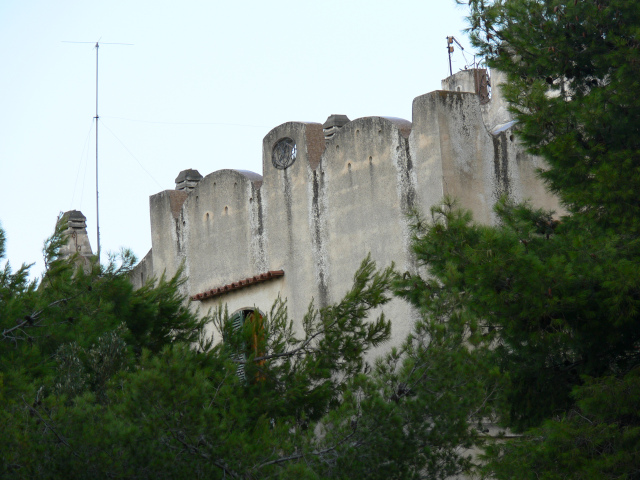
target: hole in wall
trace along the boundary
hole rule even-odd
[[[512,133],[509,138],[512,143],[514,140],[514,136]]]
[[[382,129],[379,129],[378,134],[381,135],[382,135]]]
[[[358,128],[356,131],[356,135],[359,135],[360,132]]]
[[[208,221],[210,216],[209,213],[206,213],[206,220]]]
[[[196,203],[198,203],[199,199],[198,195],[197,197],[196,195]]]
[[[237,182],[234,182],[234,188],[238,187],[237,186]]]
[[[456,89],[456,91],[460,92],[461,90],[461,86],[457,86]]]
[[[336,145],[336,150],[339,150],[339,145]]]
[[[225,214],[228,214],[228,206],[225,206],[224,210]]]
[[[372,164],[372,156],[369,156],[369,164]]]
[[[250,205],[253,201],[253,198],[250,198],[249,201]]]
[[[347,167],[348,166],[349,173],[351,170],[351,163],[348,163]]]

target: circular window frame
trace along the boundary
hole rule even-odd
[[[296,161],[297,153],[297,147],[295,141],[287,136],[278,140],[274,145],[272,152],[272,163],[275,168],[280,170],[284,170],[290,167]]]

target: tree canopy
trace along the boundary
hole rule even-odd
[[[597,0],[577,1],[555,0],[470,0],[470,30],[472,42],[489,64],[508,75],[503,90],[518,123],[519,136],[530,151],[544,157],[550,168],[540,173],[553,193],[557,194],[572,213],[578,213],[601,226],[625,232],[637,230],[640,217],[640,202],[638,198],[638,147],[640,139],[640,100],[637,95],[640,61],[638,30],[640,23],[640,9],[636,3],[623,0]]]
[[[433,326],[444,332],[466,330],[471,354],[498,369],[501,382],[494,410],[501,424],[523,434],[520,438],[496,442],[488,448],[483,474],[496,478],[640,478],[640,419],[637,396],[640,355],[640,272],[639,232],[640,150],[638,90],[640,6],[636,2],[597,0],[584,2],[549,0],[473,0],[469,1],[471,39],[490,65],[507,74],[502,90],[517,121],[515,132],[527,150],[544,158],[548,167],[538,173],[567,211],[562,217],[503,197],[496,206],[499,222],[494,226],[480,226],[450,198],[432,209],[430,218],[416,217],[414,250],[427,275],[403,278],[398,292],[413,303]]]
[[[394,269],[378,270],[368,257],[354,276],[353,287],[340,302],[320,309],[311,304],[298,332],[287,314],[286,302],[278,299],[269,312],[254,311],[232,316],[223,308],[202,316],[192,311],[179,291],[181,271],[173,278],[152,280],[136,291],[127,278],[135,259],[126,251],[104,266],[93,262],[88,268],[58,256],[61,243],[65,241],[62,225],[45,246],[48,270],[39,285],[27,282],[27,266],[13,273],[7,263],[0,281],[0,372],[2,408],[0,412],[0,476],[8,478],[91,478],[107,476],[115,478],[420,478],[425,471],[437,479],[464,471],[470,465],[462,450],[474,445],[478,432],[468,427],[481,413],[487,394],[476,374],[480,371],[469,356],[461,359],[444,347],[426,363],[422,357],[429,342],[425,332],[414,337],[404,352],[394,351],[374,365],[366,362],[367,352],[390,337],[391,322],[382,315],[368,318],[389,300]]]
[[[155,279],[134,292],[127,277],[135,259],[127,252],[86,270],[58,257],[63,232],[60,228],[45,246],[47,270],[40,284],[28,281],[28,265],[13,272],[7,262],[0,274],[0,476],[8,478],[110,477],[119,478],[289,478],[442,479],[465,472],[496,479],[640,479],[640,207],[639,58],[640,3],[620,0],[469,0],[471,40],[491,65],[507,75],[503,91],[517,120],[515,135],[530,152],[544,157],[547,167],[538,173],[566,209],[561,215],[504,197],[496,203],[497,225],[480,225],[451,198],[413,218],[413,247],[420,273],[399,275],[391,267],[379,270],[368,257],[354,275],[353,286],[341,301],[320,309],[311,304],[298,332],[287,315],[286,302],[279,298],[269,312],[247,312],[239,317],[220,309],[202,317],[192,311],[180,293],[181,277]],[[409,338],[374,362],[367,362],[367,353],[390,337],[391,321],[379,313],[392,294],[409,301],[419,315]],[[517,435],[488,435],[492,423]],[[482,463],[468,454],[485,447]],[[4,233],[0,229],[0,259],[4,252]]]

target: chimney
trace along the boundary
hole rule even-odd
[[[89,263],[88,258],[92,257],[92,251],[86,228],[86,218],[81,211],[76,210],[72,210],[64,213],[59,220],[67,222],[67,228],[64,234],[67,239],[66,244],[61,247],[60,254],[60,258],[67,258],[72,256],[77,253],[83,259],[86,267]]]
[[[178,176],[175,180],[176,185],[175,189],[180,191],[184,191],[188,193],[194,189],[198,182],[202,180],[203,176],[196,170],[192,169],[188,169],[180,172]]]
[[[346,115],[336,114],[331,114],[327,119],[323,125],[323,129],[325,140],[329,139],[341,128],[347,123],[351,121],[349,119]]]
[[[491,86],[488,69],[474,68],[460,71],[441,81],[442,89],[450,91],[474,93],[478,95],[480,99],[480,103],[484,104],[489,102],[491,95],[490,90]]]

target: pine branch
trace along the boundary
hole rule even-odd
[[[301,453],[287,456],[265,462],[252,468],[251,471],[254,471],[270,465],[275,465],[302,458],[308,455],[315,456],[322,456],[332,451],[335,451],[339,446],[343,444],[351,438],[357,433],[355,428],[354,431],[345,437],[340,441],[334,445],[330,447],[323,450],[306,453]]]
[[[57,300],[51,303],[42,309],[29,315],[25,316],[23,320],[15,326],[8,329],[3,330],[2,334],[4,339],[14,340],[15,342],[16,337],[7,335],[14,331],[22,329],[24,327],[29,327],[40,326],[39,323],[43,320],[38,318],[43,312],[44,310],[63,302],[66,302],[75,298],[81,294],[79,294],[74,296],[62,299]]]
[[[29,409],[33,413],[42,421],[47,428],[53,432],[55,436],[59,439],[59,441],[69,448],[71,452],[75,457],[80,458],[80,457],[71,447],[64,437],[63,437],[45,420],[35,408],[30,405],[25,401],[24,396],[21,396],[23,402]]]

